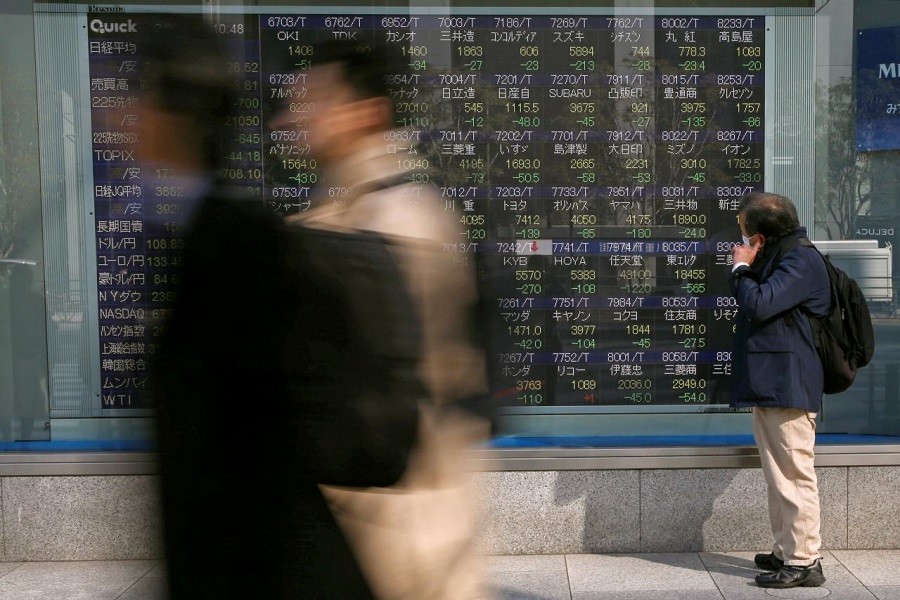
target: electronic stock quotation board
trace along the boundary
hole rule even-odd
[[[216,16],[216,29],[236,57],[230,64],[238,94],[228,126],[233,132],[220,177],[249,191],[274,211],[286,214],[307,209],[321,169],[303,142],[309,104],[304,98],[304,74],[314,62],[315,42],[340,38],[393,43],[410,65],[390,81],[402,128],[385,134],[398,162],[411,167],[410,183],[437,186],[445,209],[465,227],[449,251],[468,253],[488,275],[493,328],[488,355],[495,394],[511,407],[582,407],[586,412],[700,410],[726,402],[736,304],[727,286],[731,248],[739,238],[735,212],[742,195],[763,188],[765,99],[765,16],[625,14],[605,15],[477,13],[421,14],[326,13],[322,8],[302,14],[225,14]],[[87,17],[102,396],[104,408],[146,408],[147,363],[156,343],[157,329],[147,325],[166,314],[175,284],[171,275],[183,243],[182,192],[173,173],[140,163],[134,156],[139,140],[127,111],[141,100],[130,82],[145,64],[133,33],[159,19],[155,14],[88,13]],[[296,114],[295,126],[271,130],[266,124],[278,104]]]

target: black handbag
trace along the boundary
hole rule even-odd
[[[321,230],[294,224],[286,226],[286,270],[294,291],[290,295],[298,300],[285,342],[285,370],[289,401],[298,427],[298,451],[312,460],[303,461],[311,470],[306,474],[319,483],[350,486],[386,486],[395,483],[404,471],[418,431],[419,403],[427,397],[417,371],[421,342],[421,323],[388,239],[376,232]]]

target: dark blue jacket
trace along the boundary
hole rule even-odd
[[[751,267],[741,266],[731,276],[732,289],[739,308],[734,339],[731,402],[733,406],[790,407],[815,412],[820,411],[823,389],[823,370],[813,342],[811,328],[807,315],[824,316],[830,307],[830,284],[824,262],[814,248],[799,246],[790,249],[777,261],[780,250],[798,238],[806,238],[806,228],[800,228],[781,239],[768,241],[764,250]]]

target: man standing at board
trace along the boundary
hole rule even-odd
[[[475,530],[473,499],[461,461],[463,448],[487,435],[486,424],[458,407],[458,401],[481,394],[485,389],[483,354],[470,340],[470,317],[476,302],[474,274],[469,263],[446,249],[462,238],[457,216],[446,210],[434,187],[416,182],[424,179],[416,173],[415,132],[394,129],[395,115],[388,85],[389,78],[403,72],[407,66],[385,46],[338,40],[317,45],[300,91],[308,105],[305,145],[323,170],[309,210],[289,219],[293,225],[323,230],[375,232],[386,239],[402,275],[395,285],[407,287],[423,329],[417,371],[426,388],[419,426],[420,435],[409,467],[397,486],[365,489],[326,488],[326,496],[349,538],[375,596],[381,599],[473,599],[483,597],[473,543]],[[270,124],[274,129],[293,130],[299,117],[285,107]]]
[[[814,248],[796,244],[807,238],[805,228],[800,226],[794,204],[785,196],[755,191],[742,199],[738,217],[744,243],[734,246],[731,286],[739,307],[734,343],[732,405],[753,409],[753,428],[767,485],[770,520],[774,539],[772,553],[756,554],[755,564],[765,571],[755,577],[759,586],[769,588],[818,587],[825,581],[821,564],[820,510],[814,460],[816,413],[820,410],[823,391],[823,369],[813,341],[811,326],[807,315],[824,316],[831,306],[830,281],[823,261]]]

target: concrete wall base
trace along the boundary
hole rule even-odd
[[[697,469],[476,472],[481,521],[479,545],[484,553],[506,555],[535,554],[766,550],[771,545],[763,477],[759,469]],[[162,556],[157,475],[95,476],[52,476],[0,477],[2,504],[2,561],[113,560],[157,559]],[[900,549],[900,505],[895,497],[900,485],[900,466],[878,467],[826,467],[817,469],[820,489],[824,549]]]

